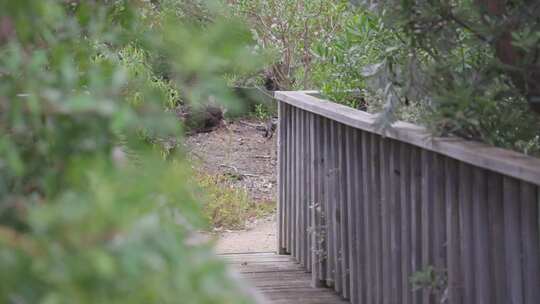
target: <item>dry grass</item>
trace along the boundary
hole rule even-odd
[[[213,175],[202,173],[197,174],[197,180],[205,195],[203,211],[208,220],[214,228],[233,229],[244,229],[249,220],[267,216],[275,211],[275,202],[255,202],[251,200],[246,190],[237,188],[232,185],[232,181],[233,177],[221,174]]]

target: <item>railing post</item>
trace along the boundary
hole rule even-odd
[[[326,285],[354,303],[383,303],[424,304],[445,301],[449,304],[507,304],[535,304],[540,296],[540,197],[540,163],[537,159],[459,139],[426,141],[418,127],[400,122],[389,134],[382,134],[373,127],[373,116],[318,99],[300,92],[278,93],[279,103],[278,158],[278,253],[291,253],[312,276],[312,286],[319,287]],[[420,285],[415,290],[411,277]],[[429,275],[429,282],[423,282],[425,274]]]
[[[278,122],[277,143],[278,157],[277,180],[278,184],[277,217],[277,238],[276,236],[277,245],[276,243],[277,253],[281,255],[286,253],[284,238],[284,207],[286,198],[285,194],[285,184],[284,180],[286,176],[285,165],[285,132],[287,127],[285,108],[287,105],[277,100],[278,112]]]
[[[310,206],[312,222],[312,227],[310,228],[311,238],[312,287],[321,287],[325,285],[324,280],[326,276],[325,239],[324,198],[324,187],[323,183],[324,179],[323,173],[324,161],[322,146],[322,124],[321,117],[316,115],[311,115],[310,120],[310,133],[311,143],[310,148],[311,170],[311,199]]]

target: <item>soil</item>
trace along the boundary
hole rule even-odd
[[[230,231],[222,233],[218,236],[216,247],[216,251],[219,253],[236,253],[259,252],[270,252],[276,250],[276,224],[275,217],[273,216],[268,218],[256,221],[252,223],[251,227],[246,230],[240,231]]]
[[[252,119],[244,119],[225,123],[224,126],[211,132],[194,134],[186,138],[185,145],[189,155],[198,168],[208,174],[224,174],[233,177],[232,185],[246,190],[251,200],[256,203],[275,204],[277,187],[276,174],[277,157],[276,142],[276,136],[269,138],[263,137],[264,131],[257,130],[266,123],[265,122]],[[262,252],[275,250],[275,215],[264,219],[255,219],[248,224],[246,230],[238,231],[223,231],[219,232],[217,248],[218,253],[248,252]]]

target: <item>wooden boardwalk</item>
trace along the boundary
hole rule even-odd
[[[239,275],[242,280],[251,285],[264,299],[263,303],[280,304],[322,304],[349,303],[342,299],[330,289],[326,288],[313,288],[310,286],[311,280],[311,275],[304,270],[301,265],[294,261],[292,257],[285,255],[278,255],[270,252],[268,253],[254,253],[228,254],[222,255],[226,260]]]

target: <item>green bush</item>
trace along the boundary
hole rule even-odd
[[[244,19],[251,29],[256,41],[254,50],[270,58],[269,62],[262,73],[242,75],[244,77],[236,77],[235,83],[242,86],[246,83],[252,85],[272,87],[282,90],[305,89],[314,89],[313,76],[314,68],[318,60],[315,55],[315,49],[318,44],[330,41],[335,34],[341,30],[342,21],[348,14],[348,2],[344,0],[337,1],[315,0],[235,0],[233,1],[226,1],[231,8],[234,15]]]
[[[160,153],[162,139],[180,138],[180,126],[174,114],[164,109],[175,102],[179,92],[197,101],[213,96],[226,100],[231,98],[220,75],[235,69],[249,69],[253,64],[245,47],[250,43],[249,33],[233,20],[220,19],[204,26],[184,20],[155,1],[40,1],[22,0],[0,2],[0,282],[0,302],[5,303],[185,303],[248,303],[228,276],[224,265],[214,257],[207,245],[192,242],[195,232],[206,227],[191,179],[193,175],[181,155],[173,154],[165,161]],[[152,54],[158,54],[168,67],[168,79],[161,77],[152,64]]]
[[[367,10],[359,8],[351,8],[348,15],[342,21],[342,30],[338,32],[328,40],[318,42],[315,49],[319,59],[314,69],[316,83],[322,93],[332,100],[357,108],[367,108],[371,99],[366,97],[375,95],[375,92],[365,92],[371,88],[368,84],[370,74],[366,67],[376,64],[387,58],[395,61],[400,60],[403,56],[398,47],[399,41],[396,35],[388,29],[380,18]]]
[[[527,11],[537,9],[530,4],[518,2],[512,4],[494,1],[461,1],[449,2],[384,0],[378,1],[375,7],[367,1],[357,1],[364,5],[357,9],[369,11],[380,20],[384,32],[388,32],[397,38],[386,42],[387,49],[375,63],[360,62],[353,69],[367,71],[368,80],[349,72],[353,79],[365,80],[365,89],[370,91],[370,102],[379,113],[379,123],[384,127],[388,127],[397,119],[406,119],[425,125],[436,135],[455,135],[540,156],[539,136],[540,118],[533,113],[535,96],[540,94],[538,83],[538,62],[537,57],[539,24],[536,17]],[[364,43],[353,43],[353,48],[363,48]],[[505,13],[501,14],[491,11],[496,7]],[[377,42],[385,39],[376,38]]]

